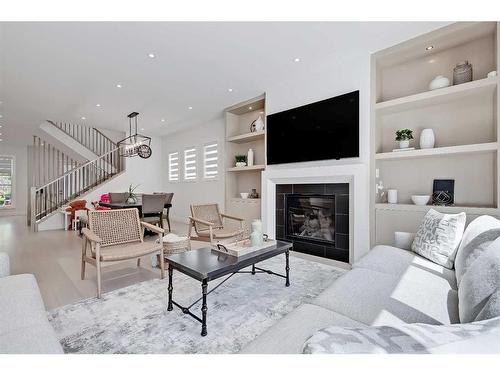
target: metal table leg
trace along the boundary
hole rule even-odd
[[[289,250],[286,250],[285,252],[286,264],[285,268],[286,274],[286,282],[285,286],[287,287],[290,286],[289,275],[289,269],[290,271],[289,262]]]
[[[167,311],[172,311],[173,309],[172,298],[173,286],[172,279],[173,273],[173,269],[172,265],[169,264],[168,269],[168,276],[169,280],[168,289],[168,304]]]
[[[201,336],[206,336],[207,334],[207,309],[208,311],[207,304],[207,288],[208,284],[206,278],[202,283],[202,305],[201,309],[202,313],[202,325]]]

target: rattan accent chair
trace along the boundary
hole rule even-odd
[[[220,213],[218,204],[203,204],[199,205],[191,205],[191,213],[193,215],[189,217],[190,222],[189,231],[189,237],[201,241],[209,241],[213,243],[242,236],[244,232],[244,226],[243,228],[244,219]],[[224,219],[229,219],[239,222],[239,228],[229,228],[224,225]],[[192,228],[194,228],[197,237],[192,237]]]
[[[137,259],[137,266],[140,266],[140,257],[153,253],[161,253],[160,260],[161,278],[164,279],[164,256],[162,238],[164,230],[156,226],[139,220],[139,214],[137,208],[103,211],[88,211],[88,221],[89,227],[82,230],[83,235],[81,269],[81,275],[82,281],[85,277],[85,266],[87,262],[93,265],[97,268],[97,297],[101,298],[101,263],[126,260],[131,259]],[[143,237],[144,229],[150,230],[158,234],[159,241],[144,242]]]

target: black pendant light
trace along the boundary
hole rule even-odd
[[[151,144],[151,137],[145,136],[137,133],[138,122],[137,117],[140,114],[137,112],[133,112],[126,116],[129,118],[129,136],[118,142],[118,146],[120,149],[120,156],[127,157],[133,157],[138,156],[144,159],[146,159],[150,157],[152,153]],[[132,134],[132,119],[134,119],[135,127],[135,132],[136,133]]]

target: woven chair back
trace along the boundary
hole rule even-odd
[[[213,223],[213,228],[222,228],[223,226],[222,220],[219,209],[218,204],[204,204],[200,205],[191,205],[191,213],[194,218],[199,219]],[[196,232],[207,230],[210,228],[206,225],[196,222],[194,224]]]
[[[101,247],[134,242],[142,242],[142,234],[138,211],[135,207],[128,209],[121,209],[105,211],[96,210],[88,212],[89,220],[89,229],[102,239]]]

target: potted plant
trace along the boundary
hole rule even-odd
[[[406,129],[401,129],[396,131],[396,136],[395,141],[399,141],[399,145],[400,149],[408,148],[410,140],[414,139],[412,130],[405,128]]]
[[[130,184],[128,191],[129,196],[128,197],[126,201],[128,202],[126,203],[136,203],[137,201],[137,194],[135,194],[135,191],[139,185],[139,184],[134,187],[133,184]]]
[[[247,165],[246,160],[247,162],[247,156],[245,155],[236,155],[235,158],[235,163],[236,167],[243,167]]]

